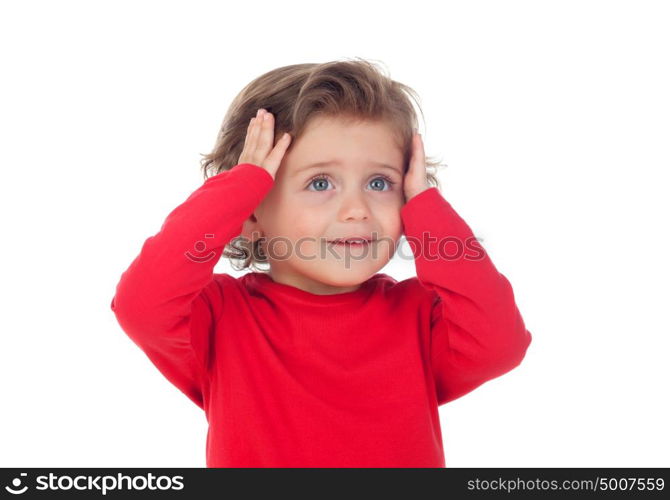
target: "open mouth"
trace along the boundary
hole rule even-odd
[[[328,241],[328,245],[333,245],[345,247],[361,247],[359,248],[365,247],[375,242],[377,239],[357,238],[350,239],[341,239]]]

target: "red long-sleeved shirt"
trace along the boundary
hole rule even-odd
[[[159,232],[145,241],[139,254],[120,278],[111,306],[122,329],[138,345],[163,375],[205,411],[209,426],[206,457],[207,467],[445,467],[438,407],[519,366],[532,339],[515,304],[512,287],[475,240],[472,231],[434,186],[415,196],[400,209],[404,232],[415,258],[417,277],[398,282],[382,272],[374,275],[354,292],[319,296],[272,280],[266,273],[250,272],[239,278],[212,272],[226,244],[241,233],[242,225],[273,186],[273,177],[260,166],[244,163],[210,178],[169,214]],[[461,258],[451,259],[459,245],[464,252]],[[445,243],[445,237],[461,243]]]

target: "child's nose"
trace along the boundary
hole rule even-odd
[[[348,219],[369,219],[371,214],[367,203],[363,194],[355,194],[345,195],[343,196],[340,208],[340,212],[343,218]]]

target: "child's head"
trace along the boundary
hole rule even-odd
[[[260,76],[247,85],[234,100],[225,116],[214,150],[203,158],[202,165],[205,179],[236,166],[242,151],[250,118],[262,107],[273,115],[275,120],[274,143],[287,131],[293,138],[276,174],[273,188],[245,223],[242,234],[227,246],[224,253],[238,270],[250,267],[260,271],[271,270],[272,275],[300,279],[304,289],[316,289],[315,282],[335,287],[355,287],[384,266],[393,255],[402,234],[400,210],[404,202],[402,181],[411,157],[411,141],[418,120],[410,97],[417,101],[412,89],[387,77],[374,65],[364,60],[347,60],[316,64],[301,64],[282,67]],[[378,238],[377,242],[362,248],[339,246],[329,248],[325,242],[332,239],[364,235]],[[431,170],[442,164],[426,157],[429,185],[439,187],[439,181]],[[332,160],[339,163],[306,168],[313,164]],[[390,168],[378,166],[374,162],[387,164]]]

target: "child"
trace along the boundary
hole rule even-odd
[[[203,162],[206,181],[168,215],[159,232],[145,241],[138,256],[122,275],[111,305],[121,327],[168,380],[205,411],[208,420],[207,467],[445,467],[438,407],[519,366],[532,339],[515,304],[511,283],[497,270],[469,227],[442,196],[436,178],[427,172],[422,140],[414,131],[417,117],[407,96],[412,90],[388,77],[364,60],[286,66],[272,71],[251,82],[235,99],[224,119],[215,149]],[[403,234],[413,251],[417,276],[400,282],[378,271],[391,259]],[[238,278],[212,271],[225,249],[225,255],[255,269]],[[367,240],[362,243],[342,243],[348,239]]]

